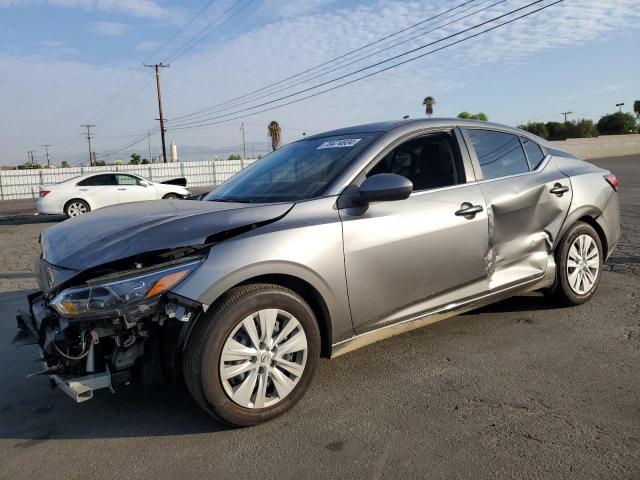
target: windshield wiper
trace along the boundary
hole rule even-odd
[[[237,203],[253,203],[253,201],[249,199],[244,199],[224,198],[214,198],[209,200],[209,201],[216,202]]]

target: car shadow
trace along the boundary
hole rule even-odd
[[[60,222],[66,219],[66,216],[62,215],[38,215],[32,214],[30,215],[17,215],[7,216],[0,218],[0,225],[23,225],[36,224],[55,223]]]
[[[5,373],[0,378],[0,388],[4,393],[0,400],[0,438],[15,440],[14,448],[29,448],[49,440],[64,439],[127,438],[157,436],[176,436],[227,431],[232,429],[219,423],[205,413],[192,398],[182,382],[172,386],[164,384],[145,385],[137,384],[118,386],[113,394],[106,390],[98,391],[92,400],[77,404],[57,389],[50,390],[47,375],[26,376],[41,369],[37,345],[18,347],[10,343],[16,331],[15,324],[9,325],[9,310],[13,311],[24,303],[24,298],[31,290],[0,293],[0,339],[0,369]],[[540,294],[516,297],[464,314],[468,316],[490,313],[551,309],[556,307]],[[320,366],[319,381],[327,374],[327,364]],[[452,330],[461,328],[458,321],[450,324]],[[465,316],[459,316],[459,321],[464,321]],[[358,362],[357,356],[351,359]]]
[[[464,315],[476,315],[486,313],[513,313],[536,310],[551,310],[563,308],[551,298],[547,297],[540,293],[531,293],[533,294],[511,297],[506,299],[463,314]]]

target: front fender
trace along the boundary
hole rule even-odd
[[[225,241],[213,247],[204,263],[183,282],[173,290],[176,294],[199,302],[205,305],[212,305],[227,291],[237,285],[265,275],[285,275],[302,280],[310,285],[322,296],[330,317],[333,343],[351,337],[353,333],[348,301],[344,264],[341,223],[336,210],[331,208],[335,199],[319,200],[297,204],[286,217],[276,222]],[[318,208],[318,203],[324,208]]]

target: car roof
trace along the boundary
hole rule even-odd
[[[425,127],[448,127],[452,126],[469,127],[481,127],[487,129],[493,128],[513,133],[519,135],[524,135],[533,138],[539,143],[546,145],[547,141],[523,130],[506,125],[486,121],[454,118],[423,118],[421,119],[408,119],[371,123],[347,127],[329,131],[306,137],[305,139],[321,138],[323,137],[355,134],[362,133],[386,133],[397,129],[410,130]]]

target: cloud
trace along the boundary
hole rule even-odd
[[[147,52],[158,49],[162,44],[162,42],[158,41],[144,41],[140,42],[136,45],[135,50],[141,52]]]
[[[0,0],[0,7],[25,7],[36,6],[46,4],[57,7],[74,8],[80,8],[90,11],[98,11],[131,15],[138,17],[161,19],[170,18],[176,16],[176,11],[165,7],[151,0]]]
[[[636,35],[640,16],[634,0],[585,0],[578,2],[566,2],[472,40],[335,91],[247,119],[247,141],[265,141],[267,121],[277,119],[283,126],[284,140],[296,139],[302,130],[310,132],[348,125],[423,113],[420,103],[426,94],[437,98],[436,115],[456,115],[460,110],[485,111],[495,120],[497,110],[516,110],[522,101],[543,104],[546,97],[562,95],[564,86],[542,77],[537,92],[523,92],[534,100],[524,98],[509,70],[518,72],[532,62],[544,72],[547,53],[557,50],[570,59],[573,51],[570,47],[589,44],[626,29]],[[298,16],[279,15],[269,22],[261,20],[258,26],[228,37],[174,63],[162,73],[163,102],[168,119],[244,94],[312,67],[452,7],[448,0],[425,2],[379,0],[349,8],[308,0],[306,14]],[[0,57],[0,101],[9,111],[38,112],[44,104],[48,108],[36,117],[27,113],[0,126],[11,141],[10,150],[21,159],[34,129],[47,139],[41,143],[52,143],[77,131],[77,125],[89,120],[132,74],[126,69],[37,57]],[[134,134],[154,126],[157,108],[153,81],[120,107],[115,115],[97,123],[99,135]],[[437,39],[527,3],[523,0],[499,5],[489,11],[412,40],[337,71],[270,97],[258,97],[237,108],[245,108],[339,75]],[[236,144],[239,140],[238,121],[197,130],[172,130],[169,124],[169,138],[183,144],[219,146]],[[605,85],[631,85],[634,78],[608,73],[594,63],[594,84],[579,86],[581,92]],[[152,72],[140,67],[138,75],[124,89],[125,96],[152,78]],[[565,75],[567,85],[583,80],[557,62],[549,75]],[[138,51],[153,50],[156,45],[149,41],[137,44]],[[95,147],[98,151],[117,146],[104,140]],[[65,3],[98,5],[99,1],[69,0]],[[581,111],[580,98],[565,107]],[[483,81],[490,86],[478,93],[476,89]],[[75,137],[78,143],[67,148],[82,148],[81,138]],[[629,58],[634,47],[628,45]]]
[[[90,24],[89,31],[100,34],[104,35],[115,36],[121,36],[125,34],[129,31],[130,27],[127,25],[122,23],[105,21],[98,22],[93,22]]]
[[[66,42],[62,41],[45,40],[35,44],[43,49],[47,55],[58,56],[65,56],[74,55],[78,53],[77,49],[67,46]]]

